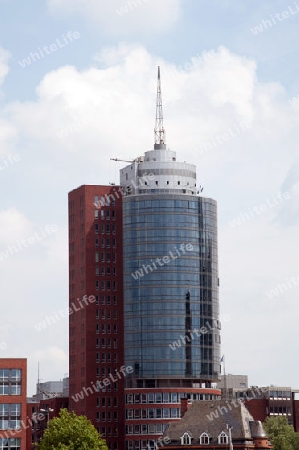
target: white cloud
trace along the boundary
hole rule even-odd
[[[296,242],[298,179],[296,170],[289,172],[297,156],[297,135],[299,110],[290,107],[284,87],[277,83],[261,83],[258,78],[256,62],[237,55],[221,46],[212,58],[186,71],[175,70],[174,65],[151,54],[141,46],[122,43],[118,47],[105,49],[94,59],[101,64],[101,70],[95,66],[81,71],[74,67],[62,67],[47,74],[36,89],[36,101],[9,104],[3,114],[10,126],[22,135],[22,144],[28,151],[21,160],[28,161],[29,174],[24,170],[19,181],[25,185],[26,181],[52,192],[47,199],[52,221],[57,222],[56,202],[70,190],[83,183],[105,184],[109,181],[118,181],[118,173],[109,161],[111,157],[127,159],[137,156],[152,148],[155,112],[156,66],[161,64],[165,123],[168,145],[177,152],[178,160],[190,161],[197,165],[199,182],[205,185],[204,193],[217,199],[219,208],[219,223],[221,298],[221,313],[232,315],[232,321],[227,324],[223,336],[224,346],[228,342],[242,358],[231,361],[230,371],[240,371],[261,352],[258,342],[247,347],[253,329],[238,319],[246,313],[246,322],[263,328],[268,314],[274,326],[278,326],[280,317],[279,300],[285,305],[283,319],[283,325],[298,315],[295,287],[269,305],[265,293],[283,279],[292,277],[297,263]],[[64,228],[52,238],[45,248],[46,258],[6,267],[6,278],[14,281],[16,271],[23,275],[18,286],[2,288],[5,298],[19,299],[25,288],[28,300],[39,306],[26,317],[28,340],[34,343],[37,338],[33,326],[45,316],[67,306],[66,232]],[[293,199],[248,221],[233,229],[228,223],[236,216],[286,190],[290,190]],[[252,125],[250,129],[201,153],[195,151],[203,144],[219,137],[243,121],[250,121]],[[25,218],[14,210],[2,217],[8,240],[21,231]],[[43,333],[45,348],[54,347],[67,337],[67,322],[55,324],[55,339],[51,327]],[[265,338],[267,347],[280,345],[282,339],[272,331],[271,340],[259,329],[260,339]],[[273,368],[266,359],[262,373],[273,374]],[[34,203],[38,205],[45,201],[37,188]],[[58,363],[62,372],[65,360],[58,347]],[[46,281],[56,278],[60,281],[50,286]],[[9,321],[15,325],[14,310]],[[55,357],[55,350],[47,354]],[[68,203],[65,196],[65,211]],[[242,351],[246,344],[247,352]],[[13,346],[12,338],[8,343]]]
[[[30,234],[33,230],[33,225],[28,218],[15,207],[8,208],[10,209],[0,211],[0,241],[1,247],[14,243],[17,240],[24,238],[28,238]]]
[[[8,62],[10,57],[10,53],[6,50],[4,48],[0,47],[0,85],[4,80],[5,78],[8,73],[9,69]]]
[[[113,0],[109,1],[103,0],[48,0],[48,7],[49,11],[52,15],[66,17],[72,14],[80,15],[98,26],[107,33],[119,35],[131,34],[139,32],[152,34],[158,32],[164,33],[178,20],[180,12],[181,0],[144,0]]]

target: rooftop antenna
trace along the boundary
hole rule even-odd
[[[162,102],[161,85],[160,70],[160,66],[158,66],[158,73],[157,88],[156,111],[156,120],[154,132],[155,136],[155,141],[154,148],[155,150],[162,149],[166,149],[166,135],[165,130],[163,126],[163,115]]]

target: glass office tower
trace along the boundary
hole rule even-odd
[[[217,240],[217,209],[215,200],[197,195],[195,166],[189,164],[176,162],[175,153],[165,149],[146,152],[143,160],[138,160],[121,171],[121,184],[127,194],[123,201],[123,237],[125,344],[125,364],[134,367],[133,378],[139,386],[147,386],[140,380],[150,380],[157,387],[160,379],[169,380],[169,386],[174,385],[173,380],[189,380],[195,382],[210,382],[218,379],[220,364],[220,326],[219,319]]]
[[[220,370],[220,333],[218,287],[217,210],[216,201],[204,196],[196,183],[196,167],[192,164],[177,161],[175,152],[166,148],[161,95],[160,70],[158,70],[158,88],[157,93],[155,139],[154,149],[137,158],[119,172],[123,198],[123,249],[124,309],[124,364],[133,368],[131,376],[126,378],[126,450],[157,449],[157,441],[170,421],[179,420],[188,402],[195,400],[213,400],[220,397],[221,392],[211,384],[218,381]]]

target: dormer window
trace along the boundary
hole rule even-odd
[[[187,432],[186,431],[180,439],[181,439],[181,445],[191,445],[191,441],[192,439],[191,435]]]
[[[209,435],[205,432],[203,432],[200,436],[200,444],[203,445],[209,444],[210,440],[210,439]]]
[[[227,444],[229,443],[229,439],[227,434],[223,431],[219,434],[218,439],[218,444]]]

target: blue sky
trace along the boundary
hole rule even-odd
[[[299,113],[298,52],[299,7],[295,1],[225,0],[136,0],[130,3],[122,0],[52,0],[35,2],[0,0],[0,171],[1,193],[0,226],[0,253],[19,242],[44,231],[47,224],[58,228],[38,241],[1,260],[1,302],[0,341],[7,344],[7,350],[0,350],[0,357],[29,357],[29,394],[33,394],[39,360],[42,380],[59,379],[68,371],[68,324],[65,318],[39,332],[33,326],[66,305],[68,296],[67,245],[67,193],[81,184],[105,184],[118,181],[119,163],[110,162],[110,156],[127,159],[141,155],[153,145],[156,73],[157,65],[161,65],[165,123],[168,146],[177,152],[177,158],[197,164],[198,182],[204,186],[204,194],[217,199],[219,219],[219,254],[221,315],[228,314],[231,319],[223,325],[222,343],[227,372],[248,374],[251,385],[277,384],[298,387],[297,374],[299,364],[293,353],[292,343],[298,340],[297,318],[298,234],[299,209],[298,130]],[[44,56],[34,62],[32,57],[40,48]]]

